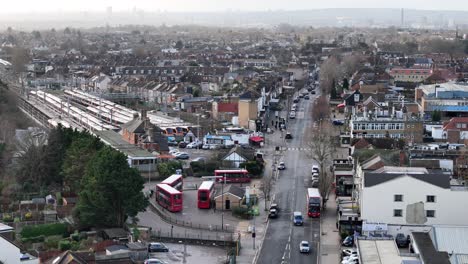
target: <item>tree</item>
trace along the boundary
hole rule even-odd
[[[328,171],[326,166],[331,163],[332,156],[335,151],[335,141],[333,135],[333,130],[329,123],[323,123],[321,122],[319,126],[315,128],[313,128],[311,132],[312,136],[311,141],[309,144],[311,150],[310,151],[309,156],[313,159],[318,163],[320,168],[319,181],[319,191],[323,199],[322,200],[323,206],[325,206],[329,193],[330,193],[333,181],[333,175]]]
[[[312,117],[314,121],[319,122],[319,121],[328,119],[330,116],[330,109],[328,97],[324,95],[322,95],[316,99],[314,103],[314,106],[312,110]]]
[[[175,48],[180,50],[181,49],[183,48],[183,42],[180,40],[178,40],[175,45]]]
[[[12,49],[12,60],[13,70],[17,73],[24,72],[25,70],[25,65],[29,60],[29,55],[27,50],[23,48],[19,47],[16,47]]]
[[[201,92],[200,89],[193,89],[193,94],[192,92],[193,97],[200,97]]]
[[[82,178],[85,173],[88,162],[93,159],[97,151],[103,147],[102,142],[98,138],[94,137],[89,134],[81,133],[78,138],[74,139],[70,146],[66,151],[65,158],[63,162],[62,169],[64,184],[71,192],[76,193],[80,192],[81,182]]]
[[[349,82],[347,78],[343,78],[343,85],[342,83],[343,90],[348,90],[349,88]]]
[[[325,94],[329,94],[331,90],[333,80],[337,78],[338,76],[338,61],[333,57],[329,57],[320,67],[320,87],[323,93]]]
[[[135,217],[139,212],[144,211],[148,204],[148,199],[142,194],[144,180],[136,169],[129,167],[126,156],[123,154],[106,146],[97,152],[94,158],[89,163],[83,180],[82,189],[79,195],[79,200],[75,211],[75,215],[79,221],[80,227],[122,227],[125,223],[128,217]]]
[[[441,112],[439,110],[435,110],[433,111],[432,111],[431,115],[432,121],[437,122],[439,122],[441,119]]]
[[[68,27],[67,26],[64,30],[64,34],[66,35],[70,35],[71,33],[71,29]]]

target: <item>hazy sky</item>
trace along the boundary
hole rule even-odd
[[[240,10],[244,11],[261,10],[261,11],[282,9],[287,10],[313,9],[346,7],[363,8],[374,8],[378,7],[387,8],[405,8],[435,10],[468,10],[468,1],[464,0],[0,0],[1,4],[0,13],[34,12],[57,11],[104,11],[107,6],[112,6],[114,11],[127,11],[131,10],[135,7],[147,11],[173,11],[177,12],[220,11],[224,11],[229,9],[235,11]]]

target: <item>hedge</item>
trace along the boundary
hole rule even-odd
[[[53,223],[51,224],[47,224],[31,226],[27,226],[23,228],[21,232],[21,236],[22,238],[26,238],[37,237],[42,235],[45,236],[62,235],[63,237],[67,237],[68,235],[68,228],[67,224],[59,223]]]

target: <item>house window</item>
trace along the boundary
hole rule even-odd
[[[403,215],[402,209],[394,209],[393,215],[395,216],[393,217],[402,217]]]
[[[434,218],[435,216],[435,210],[426,210],[426,217],[430,218]]]
[[[433,195],[427,195],[426,198],[426,202],[429,203],[435,203],[436,201],[436,197]]]
[[[394,201],[397,202],[402,202],[403,200],[403,195],[399,194],[395,194],[394,197]]]
[[[462,126],[462,128],[467,128],[467,124],[465,123],[463,123]]]

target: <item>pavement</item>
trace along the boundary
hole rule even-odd
[[[321,264],[335,264],[340,263],[340,253],[341,248],[340,241],[340,236],[338,230],[336,226],[337,215],[337,208],[336,197],[333,190],[331,195],[330,193],[330,198],[327,203],[326,208],[322,213],[321,220],[321,237],[320,252]]]

